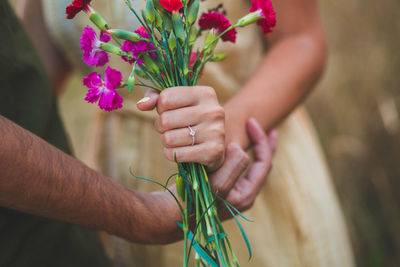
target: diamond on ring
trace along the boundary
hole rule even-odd
[[[190,136],[192,136],[192,147],[195,143],[195,138],[196,132],[191,128],[193,127],[189,126],[188,127],[190,131]]]

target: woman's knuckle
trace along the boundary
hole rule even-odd
[[[201,93],[204,97],[209,98],[216,98],[216,94],[215,90],[211,87],[205,86],[203,86],[201,90]]]
[[[219,105],[215,108],[214,113],[216,117],[216,118],[223,119],[225,118],[225,111],[223,107],[218,104]]]
[[[162,142],[165,146],[170,147],[173,145],[174,141],[173,135],[168,132],[166,132],[162,134],[161,137]]]
[[[174,156],[173,158],[174,153],[172,149],[166,148],[164,148],[163,152],[165,157],[169,160],[172,161],[174,160]]]
[[[213,162],[223,156],[224,154],[225,149],[224,144],[220,143],[218,143],[214,142],[210,147],[211,154],[210,161]]]
[[[169,101],[169,94],[166,92],[161,92],[158,100],[159,105],[164,108],[168,107]]]
[[[216,139],[217,140],[224,140],[225,138],[225,130],[223,126],[224,125],[219,125],[217,126],[213,129],[213,132]]]
[[[169,117],[167,113],[162,113],[159,117],[159,125],[161,128],[161,130],[165,130],[168,127],[169,123]]]

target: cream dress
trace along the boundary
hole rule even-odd
[[[224,223],[242,266],[288,267],[301,266],[317,267],[326,266],[334,266],[347,267],[354,266],[352,251],[346,227],[338,200],[311,122],[303,109],[298,109],[283,122],[278,129],[279,137],[273,170],[252,209],[245,214],[255,222],[243,223],[255,254],[249,262],[246,248],[236,225],[232,221]],[[131,98],[125,101],[123,110],[111,113],[99,112],[90,120],[92,124],[88,133],[91,137],[84,156],[87,163],[124,184],[133,188],[144,191],[160,190],[151,183],[136,180],[129,173],[129,167],[137,175],[152,178],[162,182],[176,171],[176,166],[164,159],[160,139],[153,126],[156,114],[139,112],[136,108],[135,102],[142,97],[142,90],[137,90]],[[243,86],[256,69],[264,54],[262,37],[258,28],[254,26],[239,31],[237,45],[223,43],[218,48],[228,53],[228,59],[221,63],[211,63],[207,65],[200,84],[212,86],[217,92],[221,103],[225,102]],[[147,246],[131,244],[118,238],[105,238],[108,251],[116,266],[181,266],[183,248],[182,243],[166,246]],[[83,72],[87,71],[80,59],[79,38],[81,30],[90,22],[84,14],[79,14],[76,19],[71,21],[65,19],[64,11],[70,0],[43,0],[47,23],[54,38],[65,51],[69,57]],[[107,20],[112,27],[134,30],[138,25],[121,0],[95,0],[93,5]],[[202,9],[207,10],[223,2],[231,20],[235,21],[248,10],[250,1],[236,0],[234,5],[229,0],[221,1],[208,0],[202,3]],[[130,74],[129,66],[115,56],[109,66],[120,68],[126,76]],[[135,0],[132,2],[138,10],[145,1]]]

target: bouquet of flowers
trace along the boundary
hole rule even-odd
[[[221,6],[199,16],[200,0],[146,0],[146,8],[139,12],[133,8],[130,0],[123,0],[142,26],[133,32],[126,30],[112,28],[101,15],[90,6],[91,0],[74,0],[66,9],[67,18],[71,19],[83,10],[100,32],[99,36],[89,25],[84,29],[80,39],[84,62],[90,66],[102,67],[108,63],[110,53],[118,56],[132,66],[132,72],[124,82],[122,73],[108,66],[105,70],[104,77],[94,71],[82,80],[88,90],[85,100],[91,103],[97,103],[101,109],[108,111],[122,108],[123,100],[118,91],[126,87],[130,94],[136,86],[144,86],[160,91],[169,87],[184,86],[192,86],[197,84],[206,63],[221,61],[227,57],[225,53],[215,53],[215,49],[219,41],[236,43],[237,29],[255,23],[261,26],[265,34],[271,32],[276,22],[275,13],[270,0],[253,0],[249,13],[232,25],[223,12],[219,12]],[[222,203],[235,219],[242,233],[251,258],[251,250],[249,242],[239,221],[237,215],[247,220],[240,212],[212,191],[210,185],[205,167],[196,163],[178,163],[178,173],[175,177],[178,196],[171,193],[179,206],[182,216],[182,222],[176,222],[183,230],[185,243],[183,257],[183,266],[188,266],[192,248],[195,252],[195,261],[197,266],[240,266],[218,215],[217,202]],[[198,44],[197,40],[202,34],[206,35],[204,43]],[[196,224],[190,227],[191,218]],[[141,178],[150,181],[154,181],[150,179]],[[167,190],[166,186],[159,184]]]

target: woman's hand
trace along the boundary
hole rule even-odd
[[[150,93],[147,97],[138,102],[138,109],[145,110],[153,109],[156,105],[159,116],[155,123],[155,128],[161,135],[161,139],[164,146],[164,153],[168,160],[174,161],[176,156],[177,162],[195,162],[203,164],[211,171],[218,169],[222,164],[224,160],[225,150],[225,130],[224,126],[225,118],[225,114],[224,110],[219,103],[215,92],[213,88],[202,86],[194,86],[192,87],[175,87],[166,89],[159,94],[158,98],[154,93]],[[194,139],[190,134],[189,126],[194,130],[195,134]]]
[[[239,145],[232,143],[227,146],[226,151],[226,159],[220,168],[214,172],[209,174],[212,190],[241,212],[243,212],[251,208],[255,200],[267,178],[272,166],[272,157],[274,153],[277,139],[277,133],[273,131],[267,135],[255,119],[249,119],[247,123],[247,129],[253,152],[253,162],[250,163],[250,159],[248,155]],[[166,244],[183,239],[182,231],[174,222],[181,219],[181,213],[174,199],[170,196],[169,192],[163,191],[149,194],[144,194],[143,200],[145,201],[146,210],[151,211],[147,219],[146,223],[142,223],[146,228],[145,232],[148,239],[144,242],[156,244]],[[232,217],[231,213],[221,204],[218,212],[221,220],[226,220]],[[176,195],[176,186],[174,185],[169,188]]]

